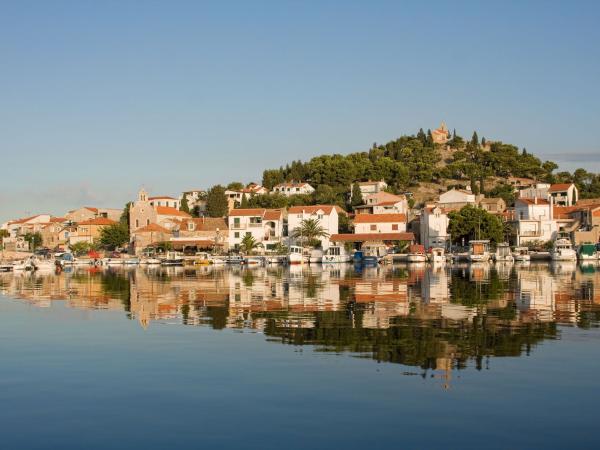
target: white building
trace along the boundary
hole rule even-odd
[[[277,209],[251,208],[253,209],[234,209],[230,211],[228,220],[229,234],[229,247],[238,249],[245,235],[252,235],[256,241],[262,244],[263,250],[269,250],[282,241],[285,230],[285,210]]]
[[[241,204],[243,199],[245,198],[248,200],[256,195],[260,195],[267,194],[269,191],[265,188],[255,183],[251,183],[246,187],[239,190],[233,190],[229,189],[224,192],[228,200],[228,206],[230,210]]]
[[[420,233],[421,243],[428,249],[432,247],[441,247],[446,248],[450,240],[448,232],[449,219],[446,210],[438,206],[429,205],[422,209],[420,220]]]
[[[295,182],[293,181],[288,183],[282,183],[274,186],[271,192],[275,194],[279,194],[287,196],[306,194],[312,194],[315,190],[310,184],[302,182]]]
[[[148,200],[151,206],[156,207],[162,206],[176,209],[180,209],[181,203],[180,199],[178,199],[168,196],[156,196],[152,197],[148,197]]]
[[[377,193],[368,195],[362,198],[366,204],[354,207],[356,214],[408,214],[408,202],[405,195],[396,195],[383,191]]]
[[[469,189],[465,190],[453,188],[446,192],[440,195],[438,204],[442,207],[460,207],[468,205],[475,205],[477,200],[476,195]]]
[[[330,236],[338,233],[339,229],[339,213],[346,214],[340,207],[332,205],[314,205],[312,206],[295,206],[288,209],[288,226],[290,237],[296,229],[300,227],[302,221],[308,219],[316,219]],[[330,246],[329,236],[320,238],[322,248],[326,249]]]
[[[546,200],[550,200],[552,197],[552,204],[559,206],[574,206],[578,200],[578,191],[576,186],[572,183],[553,184],[543,183],[538,183],[533,186],[519,191],[519,197],[533,199],[538,198]]]
[[[515,210],[517,245],[522,245],[528,242],[542,241],[543,242],[555,239],[558,230],[557,223],[553,217],[553,208],[552,203],[544,199],[536,198],[518,198],[515,203]]]
[[[207,192],[204,190],[198,189],[184,192],[179,198],[180,205],[182,202],[185,195],[190,212],[197,207],[199,212],[202,217],[206,211],[206,200]]]
[[[48,214],[40,214],[11,221],[2,226],[8,233],[10,237],[15,237],[24,235],[28,233],[33,233],[38,232],[51,221],[52,216]]]
[[[361,234],[366,233],[384,233],[405,232],[407,218],[405,214],[357,214],[354,219],[354,227],[355,233]]]
[[[387,183],[383,180],[379,181],[369,181],[363,182],[359,182],[358,185],[360,189],[363,199],[367,196],[372,194],[376,194],[384,191],[388,187]],[[352,185],[351,190],[352,192]]]

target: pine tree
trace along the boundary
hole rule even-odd
[[[208,193],[207,198],[207,205],[206,207],[208,216],[213,217],[224,217],[228,212],[228,203],[227,198],[225,194],[225,188],[220,185],[216,185],[211,188]]]
[[[190,214],[190,209],[188,204],[187,195],[188,194],[184,193],[183,194],[180,206],[180,211]]]
[[[426,142],[427,138],[425,134],[425,133],[421,127],[417,135],[417,139],[419,139],[424,145]]]
[[[244,193],[242,196],[241,205],[240,203],[240,208],[245,209],[249,207],[249,202],[247,197]]]
[[[486,144],[486,140],[485,137],[482,137],[481,144],[483,146],[487,145]]]
[[[363,203],[362,192],[361,193],[360,187],[358,183],[354,183],[352,188],[351,199],[350,203],[353,208]]]
[[[479,139],[476,131],[474,131],[472,136],[471,143],[472,145],[476,147],[479,146]]]

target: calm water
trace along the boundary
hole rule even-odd
[[[600,392],[600,266],[534,264],[437,267],[399,266],[358,270],[352,267],[247,269],[207,267],[197,269],[80,271],[59,274],[0,274],[0,406],[0,446],[7,449],[122,449],[208,448],[305,449],[370,448],[591,448],[600,445],[596,431]]]

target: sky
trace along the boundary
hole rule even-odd
[[[0,0],[0,221],[46,212],[59,215],[80,206],[122,207],[143,185],[151,194],[176,195],[185,190],[207,188],[218,183],[260,181],[264,169],[326,153],[351,153],[422,129],[437,128],[442,120],[466,138],[476,129],[480,137],[511,143],[560,164],[561,169],[600,171],[600,142],[597,137],[600,120],[600,29],[596,23],[600,2],[566,1],[489,2],[329,1],[58,1]]]

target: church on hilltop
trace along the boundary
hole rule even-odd
[[[436,129],[431,132],[434,144],[446,144],[449,139],[449,131],[445,123],[443,122],[442,122],[439,128]]]

